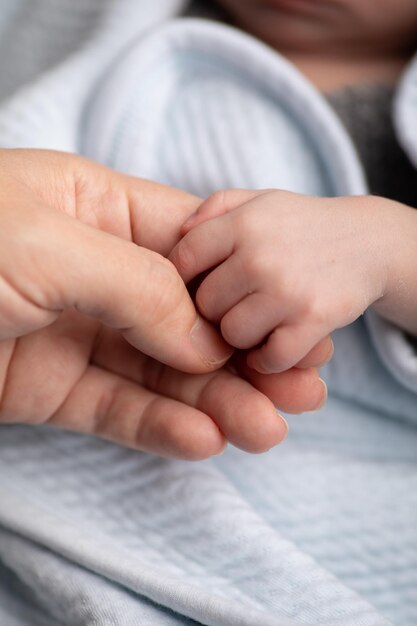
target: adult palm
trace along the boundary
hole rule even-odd
[[[0,160],[0,423],[44,423],[100,436],[134,448],[187,459],[205,458],[221,451],[227,441],[253,453],[270,448],[284,438],[287,424],[275,412],[274,403],[289,412],[312,409],[322,401],[324,391],[315,368],[294,369],[275,376],[263,376],[248,369],[239,355],[226,366],[230,351],[215,330],[199,317],[174,267],[164,258],[178,241],[181,225],[200,203],[198,198],[158,184],[122,175],[75,155],[35,150],[2,150]]]

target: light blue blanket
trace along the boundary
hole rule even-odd
[[[230,448],[222,457],[202,463],[173,462],[130,451],[111,444],[46,428],[1,427],[0,436],[0,626],[104,625],[313,626],[416,626],[417,614],[417,358],[399,330],[370,313],[334,335],[335,357],[322,373],[330,388],[328,405],[318,413],[290,418],[291,434],[283,445],[262,456],[251,456]],[[186,2],[173,0],[2,0],[0,11],[0,145],[5,146],[39,146],[80,152],[121,170],[181,187],[204,196],[221,187],[280,187],[312,194],[330,195],[366,193],[366,183],[352,144],[326,102],[289,63],[260,43],[223,25],[197,20],[167,20],[181,14]],[[399,89],[395,115],[399,135],[412,160],[417,164],[417,68],[411,65]]]

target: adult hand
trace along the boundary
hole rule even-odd
[[[169,456],[196,459],[219,453],[227,440],[245,449],[258,452],[277,444],[285,436],[286,424],[276,413],[271,400],[288,410],[300,407],[310,409],[323,398],[323,390],[314,371],[298,384],[289,384],[278,399],[279,384],[271,390],[272,379],[253,380],[255,385],[269,394],[270,399],[226,368],[214,373],[230,356],[230,349],[207,323],[199,317],[174,267],[164,257],[178,240],[181,223],[198,207],[199,199],[156,184],[124,176],[76,156],[44,151],[4,151],[0,151],[0,418],[1,422],[48,423],[114,440],[128,446]]]

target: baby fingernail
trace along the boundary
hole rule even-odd
[[[188,230],[193,224],[197,216],[197,212],[195,212],[187,218],[187,219],[182,226],[182,230]]]
[[[191,341],[195,349],[204,363],[210,367],[217,366],[227,361],[233,353],[233,348],[227,344],[210,324],[199,318],[191,331]]]

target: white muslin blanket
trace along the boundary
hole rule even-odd
[[[290,417],[291,433],[286,443],[261,456],[250,456],[230,447],[222,457],[200,463],[177,462],[129,451],[116,445],[43,427],[4,426],[0,430],[0,626],[166,626],[200,624],[211,626],[415,626],[417,622],[417,357],[399,330],[368,312],[364,318],[334,334],[335,357],[322,373],[330,389],[329,403],[319,413]],[[180,0],[0,0],[0,146],[43,147],[79,152],[125,172],[177,186],[204,196],[221,187],[279,187],[311,194],[331,195],[367,193],[362,169],[349,138],[321,95],[283,58],[249,36],[213,21],[180,18],[186,3]],[[397,92],[395,118],[400,139],[413,162],[417,164],[417,70],[412,62]]]

